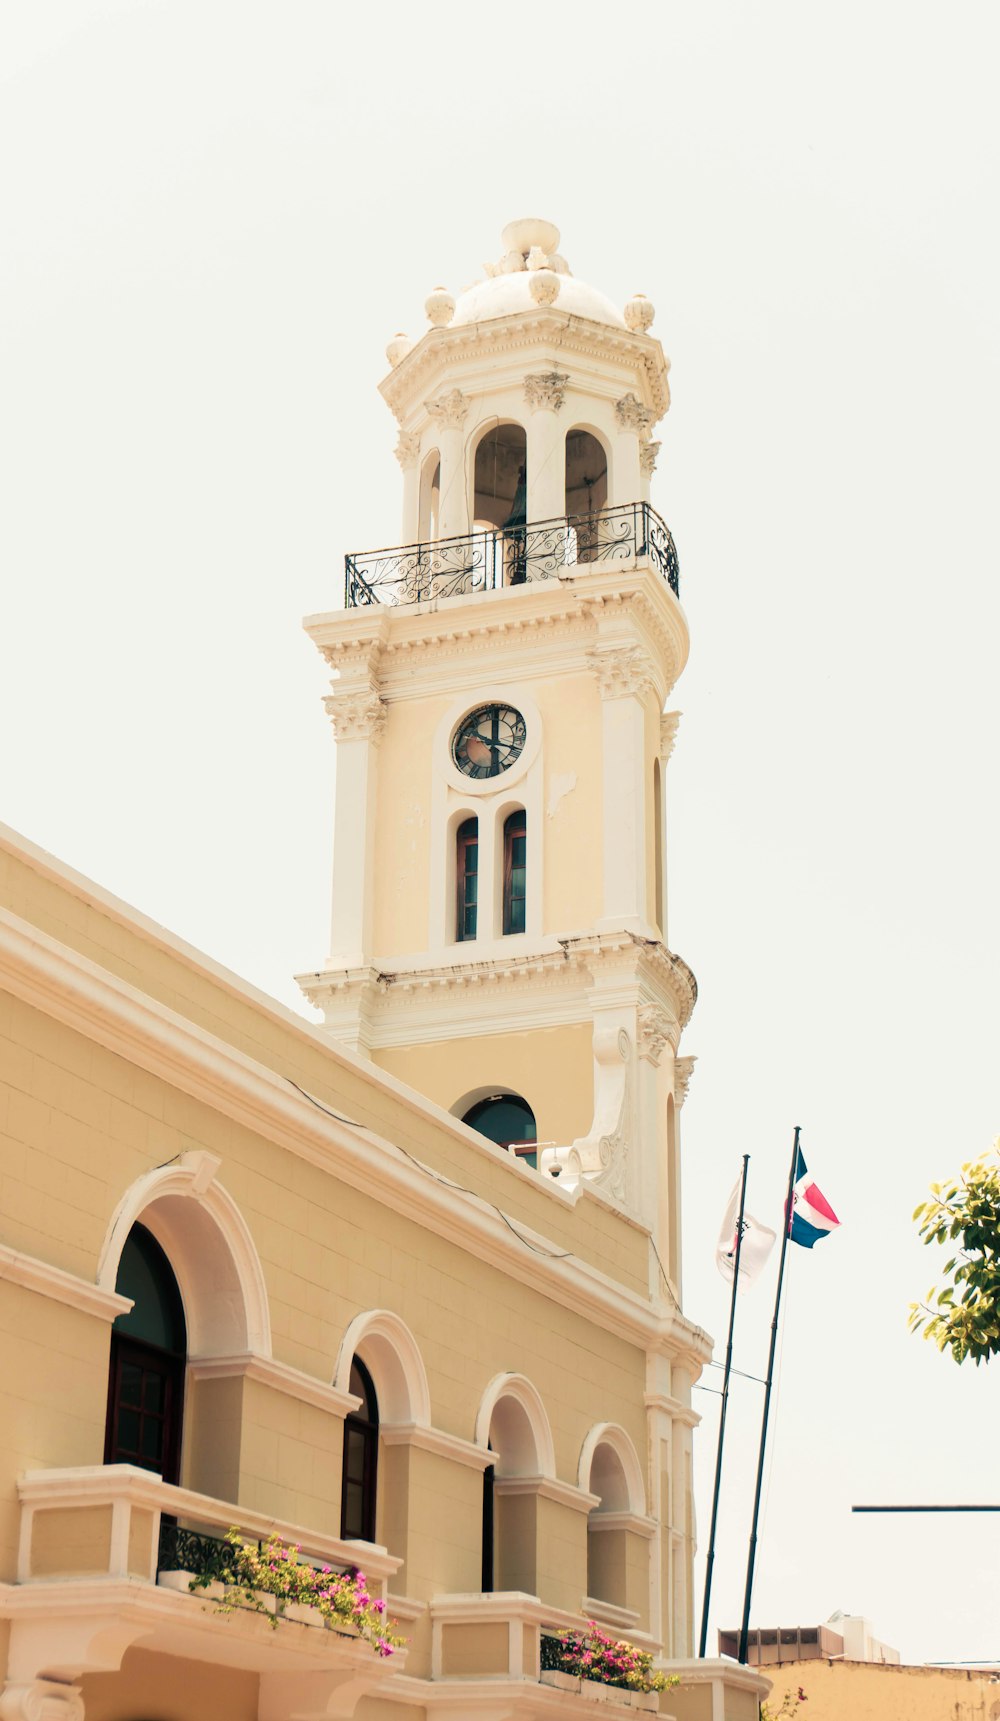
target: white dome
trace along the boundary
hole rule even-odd
[[[539,307],[531,292],[530,284],[535,277],[531,270],[499,274],[475,284],[458,296],[451,326],[468,325],[523,312],[536,312]],[[572,276],[560,273],[556,276],[559,288],[552,309],[623,329],[626,325],[623,315],[603,293]]]

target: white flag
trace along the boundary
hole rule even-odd
[[[758,1222],[744,1209],[742,1242],[740,1250],[739,1277],[738,1289],[741,1293],[748,1289],[765,1265],[776,1239],[776,1233]],[[726,1207],[716,1250],[716,1262],[721,1275],[731,1284],[734,1276],[741,1183],[738,1178]]]

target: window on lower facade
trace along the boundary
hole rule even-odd
[[[456,866],[457,899],[456,936],[457,941],[475,940],[477,933],[478,890],[478,820],[474,817],[465,821],[457,831]]]
[[[519,809],[508,817],[504,826],[503,905],[503,935],[524,933],[526,926],[526,813]]]
[[[342,1482],[341,1536],[344,1540],[376,1541],[377,1466],[378,1452],[378,1406],[373,1382],[365,1365],[355,1357],[350,1374],[350,1392],[361,1398],[362,1404],[345,1418]]]
[[[179,1482],[181,1429],[186,1358],[186,1326],[179,1288],[169,1263],[157,1240],[139,1223],[132,1228],[124,1245],[115,1290],[133,1300],[133,1307],[115,1320],[112,1330],[105,1446],[105,1463],[127,1463],[152,1470],[171,1483]]]

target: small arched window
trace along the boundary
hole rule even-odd
[[[162,1247],[144,1226],[135,1223],[125,1240],[116,1281],[116,1292],[133,1300],[132,1309],[116,1318],[112,1330],[104,1463],[127,1463],[157,1472],[166,1482],[178,1483],[187,1340],[184,1310],[176,1279]]]
[[[476,816],[463,821],[457,832],[456,859],[457,910],[456,917],[456,941],[475,940],[477,933],[478,890],[478,821]]]
[[[350,1392],[362,1400],[361,1405],[345,1417],[342,1482],[341,1537],[346,1540],[376,1541],[377,1464],[378,1456],[378,1404],[373,1382],[365,1365],[356,1357],[351,1366]]]
[[[526,813],[522,808],[509,815],[504,824],[503,871],[503,935],[524,933],[526,926]]]
[[[498,1145],[507,1149],[537,1169],[537,1128],[534,1113],[525,1100],[518,1095],[499,1093],[479,1101],[465,1115],[462,1121]]]

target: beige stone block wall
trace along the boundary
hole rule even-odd
[[[395,1447],[386,1449],[386,1456],[405,1456],[408,1472],[406,1493],[407,1521],[404,1570],[392,1581],[394,1587],[419,1600],[430,1600],[433,1595],[475,1592],[481,1587],[482,1472],[418,1448]],[[396,1488],[388,1479],[383,1494],[391,1500]],[[386,1544],[397,1554],[403,1550],[389,1537]]]
[[[33,1578],[48,1578],[66,1575],[105,1574],[109,1571],[112,1518],[111,1504],[76,1508],[61,1508],[37,1511],[33,1519],[30,1552],[30,1573]]]
[[[373,1054],[375,1064],[420,1089],[448,1112],[477,1089],[513,1090],[527,1100],[535,1114],[538,1140],[563,1145],[589,1132],[594,1117],[592,1028],[589,1023],[515,1034],[472,1036],[412,1047],[380,1049]]]
[[[133,1508],[130,1515],[128,1548],[127,1553],[127,1568],[130,1573],[146,1578],[155,1567],[153,1538],[154,1528],[154,1513],[138,1508]]]
[[[14,1580],[20,1520],[16,1483],[19,1474],[28,1468],[100,1463],[103,1458],[108,1382],[109,1331],[108,1323],[78,1312],[37,1293],[4,1280],[0,1282],[0,1580]]]
[[[250,1379],[244,1383],[240,1477],[238,1498],[241,1504],[329,1534],[340,1535],[343,1422],[337,1415]]]
[[[506,1673],[509,1661],[509,1634],[507,1625],[501,1621],[482,1624],[445,1624],[442,1629],[442,1670],[445,1675],[493,1675]]]
[[[538,1500],[534,1494],[498,1495],[495,1504],[495,1555],[496,1589],[503,1591],[520,1591],[530,1594],[539,1594],[538,1553]]]
[[[127,1651],[120,1672],[84,1676],[81,1686],[87,1721],[135,1721],[139,1717],[160,1717],[193,1721],[258,1721],[258,1680],[256,1674],[197,1661],[145,1652],[138,1648]]]
[[[561,1502],[540,1497],[537,1502],[537,1564],[538,1593],[542,1599],[557,1608],[568,1611],[579,1611],[583,1600],[586,1569],[587,1515]]]
[[[189,1374],[186,1384],[182,1430],[181,1485],[215,1498],[239,1500],[244,1384],[242,1377],[196,1379]]]

